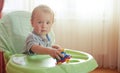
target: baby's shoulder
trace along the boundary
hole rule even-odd
[[[33,33],[29,33],[27,37],[27,39],[31,39],[35,38],[35,35]]]

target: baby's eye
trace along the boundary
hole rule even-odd
[[[43,22],[39,21],[38,24],[41,24]]]
[[[47,22],[47,24],[50,24],[50,22]]]

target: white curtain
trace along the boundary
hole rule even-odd
[[[120,73],[120,28],[119,30],[120,26],[120,0],[20,0],[19,7],[18,5],[17,0],[6,0],[5,8],[2,10],[5,12],[9,10],[9,11],[20,10],[32,11],[32,9],[36,6],[40,4],[46,4],[52,8],[54,10],[55,14],[55,22],[53,28],[55,32],[56,38],[56,43],[61,45],[66,48],[74,49],[87,52],[93,55],[94,57],[97,61],[100,67],[115,69],[117,69]]]

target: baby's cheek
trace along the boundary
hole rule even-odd
[[[48,32],[49,32],[51,28],[48,28]]]

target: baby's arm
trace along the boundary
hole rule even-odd
[[[54,58],[56,58],[60,60],[61,59],[59,58],[64,56],[62,55],[60,50],[58,49],[54,49],[49,47],[45,47],[35,44],[37,45],[33,45],[31,48],[31,49],[34,53],[41,54],[47,54]]]

